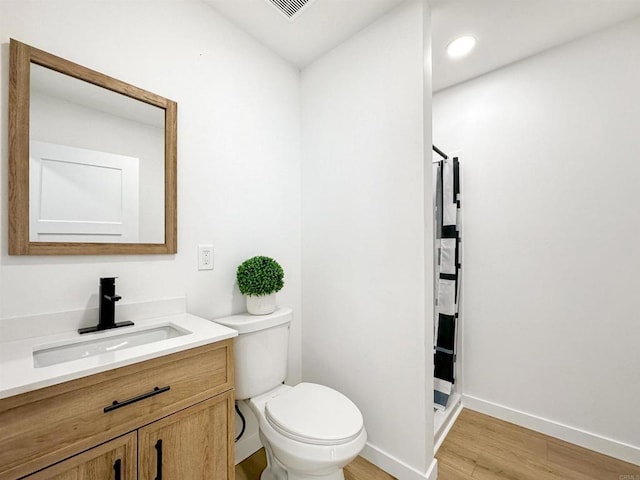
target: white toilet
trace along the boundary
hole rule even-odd
[[[289,324],[292,318],[292,308],[280,307],[274,313],[267,315],[257,315],[241,314],[214,320],[239,332],[234,344],[235,364],[236,400],[246,400],[259,421],[259,435],[266,452],[268,465],[261,475],[261,480],[344,480],[343,467],[352,461],[364,447],[367,436],[360,410],[346,396],[326,386],[310,383],[301,383],[295,386],[284,385],[287,364]]]

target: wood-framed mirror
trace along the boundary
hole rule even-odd
[[[173,101],[12,39],[10,45],[9,100],[9,255],[172,254],[177,252],[177,188],[176,173],[177,151],[177,104]]]

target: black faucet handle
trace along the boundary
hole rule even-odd
[[[100,293],[104,299],[111,301],[117,301],[121,298],[119,297],[115,300],[116,294],[116,290],[115,281],[117,277],[104,277],[100,279]]]
[[[123,298],[115,293],[115,281],[117,277],[100,277],[100,286],[98,298],[99,302],[98,323],[96,326],[82,328],[78,330],[79,334],[106,330],[126,326],[130,326],[134,323],[130,321],[115,322],[115,303]]]

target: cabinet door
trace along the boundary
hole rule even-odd
[[[28,480],[135,480],[137,476],[136,467],[136,445],[137,437],[135,431],[91,449],[45,469],[37,473],[24,478]]]
[[[171,415],[138,430],[138,464],[140,480],[233,480],[235,476],[233,449],[232,413],[233,409],[233,391],[229,391]]]

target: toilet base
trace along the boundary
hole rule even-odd
[[[271,446],[264,436],[263,432],[259,429],[259,435],[261,442],[264,446],[267,460],[267,466],[261,475],[260,480],[345,480],[342,468],[329,474],[321,475],[310,475],[286,470],[282,465],[275,457],[271,448]]]
[[[285,472],[283,477],[278,477],[274,475],[268,466],[261,474],[260,480],[329,480],[345,480],[344,474],[342,469],[336,472],[327,475],[319,476],[312,476],[300,474],[293,472]]]
[[[288,480],[344,480],[343,470],[341,468],[339,471],[323,476],[314,476],[298,475],[294,473],[289,473]]]
[[[259,437],[264,447],[267,461],[267,466],[261,475],[260,480],[288,480],[288,475],[286,471],[282,466],[275,458],[270,445],[264,436],[261,430],[259,430]]]

